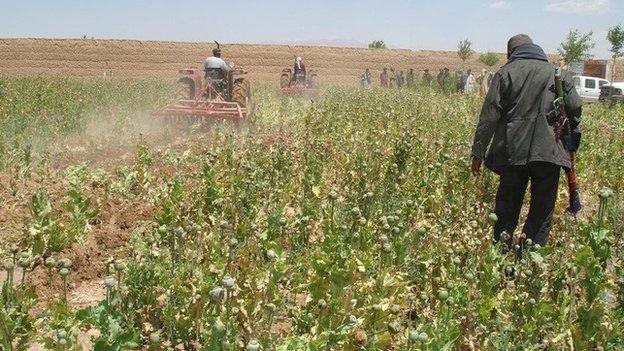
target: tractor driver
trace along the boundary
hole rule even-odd
[[[223,59],[221,59],[221,51],[219,47],[213,49],[213,56],[207,58],[204,62],[205,79],[210,79],[214,84],[220,88],[222,88],[226,80],[227,74],[229,70],[229,67]]]
[[[297,57],[295,60],[294,69],[294,80],[296,84],[300,85],[304,85],[306,80],[306,69],[301,57]]]

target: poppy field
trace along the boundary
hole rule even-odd
[[[549,246],[527,245],[521,261],[502,253],[492,241],[493,205],[498,179],[489,171],[476,178],[470,175],[470,148],[482,101],[476,97],[443,93],[427,88],[395,90],[328,87],[316,101],[278,97],[270,86],[254,87],[255,113],[245,125],[170,125],[150,117],[148,113],[171,99],[171,85],[160,81],[101,82],[44,78],[0,78],[0,261],[2,265],[0,305],[0,350],[330,350],[624,350],[624,202],[624,108],[596,104],[587,107],[583,119],[583,144],[577,158],[584,212],[576,219],[566,215],[567,189],[563,176]],[[72,298],[84,282],[95,282],[90,293],[99,297],[81,305]]]

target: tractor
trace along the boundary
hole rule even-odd
[[[320,91],[316,86],[315,82],[317,75],[316,71],[311,70],[307,72],[304,77],[296,77],[290,68],[286,68],[282,70],[280,80],[280,88],[279,92],[284,95],[295,96],[299,95],[314,96],[318,95]]]
[[[237,123],[246,121],[252,110],[251,89],[249,82],[245,77],[246,71],[239,68],[232,68],[225,74],[219,70],[211,70],[206,72],[204,77],[204,71],[197,68],[189,68],[179,70],[180,77],[177,81],[179,88],[179,100],[152,113],[154,116],[161,117],[168,121],[203,122],[207,121],[228,119]]]

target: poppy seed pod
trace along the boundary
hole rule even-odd
[[[23,257],[18,260],[18,266],[24,269],[30,266],[30,262],[29,258],[25,258]]]
[[[126,266],[125,266],[124,262],[120,261],[116,261],[114,265],[114,267],[117,272],[121,272],[125,270]]]
[[[107,289],[111,289],[114,288],[117,283],[116,280],[112,277],[108,277],[104,280],[104,284]]]
[[[225,276],[222,280],[222,284],[225,289],[230,290],[234,289],[235,285],[235,281],[232,277],[228,276]]]
[[[212,289],[209,293],[210,297],[212,301],[217,303],[221,301],[222,301],[225,291],[223,288],[219,287]]]
[[[160,341],[160,333],[158,332],[154,332],[150,334],[149,339],[152,344],[158,344]]]
[[[494,224],[495,223],[498,221],[498,217],[497,217],[496,213],[490,213],[488,216],[489,221]]]
[[[439,300],[444,301],[449,297],[448,291],[442,289],[438,291],[437,296]]]
[[[7,272],[11,272],[13,271],[15,267],[12,261],[8,260],[7,260],[3,263],[3,267]]]
[[[329,192],[328,197],[329,199],[333,201],[337,199],[338,198],[338,194],[334,191],[333,190]]]
[[[246,351],[257,351],[261,349],[261,346],[257,340],[250,340],[246,347]]]
[[[317,303],[318,307],[322,309],[326,307],[327,305],[326,301],[323,299],[319,299]]]
[[[271,249],[267,251],[266,254],[267,259],[271,260],[271,261],[276,259],[277,257],[277,253],[272,249]]]
[[[52,268],[56,266],[56,262],[53,257],[49,257],[45,260],[44,265],[47,268]]]

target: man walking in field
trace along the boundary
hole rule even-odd
[[[440,69],[440,70],[437,76],[437,80],[438,86],[442,89],[444,84],[444,80],[443,82],[444,76],[444,69]]]
[[[440,74],[438,76],[438,83],[442,91],[446,92],[447,88],[447,83],[450,78],[450,73],[449,69],[445,67],[445,68],[441,70]]]
[[[457,91],[460,92],[464,92],[465,86],[466,86],[467,76],[463,69],[462,69],[457,72],[458,81],[457,82]]]
[[[396,82],[397,78],[394,68],[392,68],[390,69],[389,80],[389,86],[390,88],[394,88],[396,86]]]
[[[491,80],[491,73],[485,69],[482,69],[482,71],[478,78],[477,77],[477,81],[479,88],[479,92],[481,96],[485,97],[487,94],[489,88],[489,84]]]
[[[512,248],[514,231],[517,225],[526,189],[529,182],[531,197],[530,206],[523,232],[534,243],[545,245],[548,240],[556,199],[561,167],[570,168],[571,164],[568,151],[575,151],[580,143],[580,119],[582,111],[582,102],[574,87],[572,76],[567,72],[562,76],[565,95],[565,107],[570,122],[572,142],[567,151],[560,139],[555,136],[554,127],[546,120],[555,98],[554,82],[555,70],[541,47],[535,45],[527,35],[521,34],[511,38],[508,43],[508,62],[493,76],[491,86],[484,102],[472,147],[472,174],[478,176],[484,157],[486,167],[501,176],[496,198],[495,211],[497,219],[494,229],[494,238],[496,242],[502,241],[502,248],[505,253]]]
[[[412,69],[410,69],[407,75],[406,80],[407,87],[411,89],[412,88],[414,88],[415,84],[415,79],[414,70]]]
[[[473,74],[472,73],[471,69],[468,69],[466,76],[466,80],[464,88],[464,92],[467,94],[472,94],[475,92],[476,88],[476,80]]]
[[[361,78],[361,84],[363,88],[368,88],[371,86],[372,82],[372,77],[369,68],[366,68],[364,73]]]
[[[427,86],[431,87],[431,85],[433,78],[429,71],[429,69],[425,69],[424,71],[423,78],[422,76],[423,81]]]
[[[380,75],[380,86],[383,87],[388,88],[389,86],[389,79],[388,75],[387,68],[383,68],[383,70],[381,74]]]
[[[396,79],[396,84],[399,89],[403,88],[405,84],[405,80],[404,73],[405,72],[401,71],[400,72]]]

